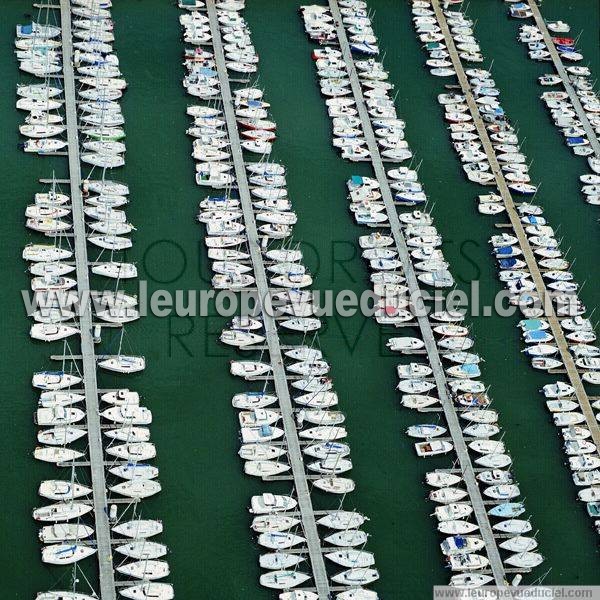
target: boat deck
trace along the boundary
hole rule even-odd
[[[460,470],[472,503],[476,520],[482,537],[485,542],[491,569],[496,585],[503,585],[505,581],[505,571],[478,484],[457,414],[448,390],[446,375],[443,368],[431,325],[427,316],[421,315],[417,319],[438,390],[440,400],[460,465]],[[335,23],[341,51],[346,65],[363,130],[370,154],[374,172],[380,187],[390,225],[390,232],[393,237],[404,272],[411,296],[417,302],[421,292],[398,216],[386,173],[366,107],[360,83],[350,49],[337,0],[327,0]]]
[[[590,430],[594,444],[600,449],[600,427],[591,406],[590,400],[582,382],[579,371],[569,350],[567,341],[558,319],[531,246],[522,223],[517,212],[516,207],[497,159],[488,133],[480,115],[465,72],[445,17],[438,0],[432,0],[432,5],[443,34],[459,82],[491,168],[513,230],[517,238],[529,271],[538,293],[557,346],[570,383],[575,388],[575,396],[586,419],[586,427]]]
[[[306,474],[296,427],[293,408],[287,383],[287,377],[283,362],[282,351],[275,320],[264,310],[262,314],[266,339],[272,366],[274,384],[281,410],[283,427],[287,441],[287,447],[304,534],[306,538],[315,585],[320,600],[328,600],[330,596],[330,588],[320,542]],[[252,260],[258,293],[259,306],[270,293],[254,215],[244,159],[240,143],[230,85],[225,60],[223,45],[221,40],[214,0],[207,0],[207,11],[213,43],[214,56],[223,100],[222,107],[226,121],[235,173],[248,240],[249,252]]]
[[[83,380],[85,384],[85,397],[91,478],[92,485],[100,594],[102,600],[116,600],[115,581],[113,567],[103,451],[100,420],[96,371],[96,358],[92,330],[92,313],[90,300],[80,316],[80,331]],[[72,42],[70,0],[60,0],[65,105],[68,148],[69,180],[73,222],[74,244],[78,290],[84,299],[90,291],[86,237],[81,186],[81,174],[74,76],[72,56],[73,51]]]

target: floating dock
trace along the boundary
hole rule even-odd
[[[570,383],[574,387],[577,400],[585,417],[586,425],[590,432],[595,446],[600,449],[600,428],[592,408],[589,397],[582,382],[579,371],[569,350],[569,346],[551,301],[551,295],[546,286],[523,225],[516,210],[515,204],[498,161],[490,138],[479,112],[468,80],[444,14],[440,6],[439,0],[431,0],[432,5],[459,82],[491,168],[513,230],[518,239],[526,263],[538,293],[563,363]]]
[[[568,95],[571,102],[597,158],[600,158],[600,143],[597,135],[589,120],[588,116],[582,105],[579,97],[571,83],[569,75],[565,68],[556,48],[551,35],[542,16],[538,6],[535,0],[527,0],[537,26],[543,36],[545,44],[550,55],[556,71],[561,78],[563,86]]]
[[[441,361],[439,352],[428,316],[416,316],[435,380],[440,400],[459,462],[461,474],[470,497],[474,512],[490,563],[491,569],[496,585],[505,585],[506,573],[496,542],[467,447],[454,405],[450,396],[445,373]],[[360,83],[350,49],[337,0],[329,0],[329,7],[336,25],[337,36],[347,69],[354,97],[376,177],[379,184],[390,225],[390,232],[394,239],[397,251],[403,266],[406,282],[412,298],[417,302],[422,296],[395,205],[387,176],[366,107]]]
[[[266,310],[261,310],[267,344],[271,361],[274,385],[281,409],[283,427],[287,442],[287,447],[304,534],[306,538],[313,576],[319,600],[329,600],[331,591],[325,565],[301,451],[280,343],[275,320]],[[222,107],[226,121],[234,168],[248,240],[248,246],[252,261],[258,294],[259,307],[270,292],[261,250],[246,171],[236,120],[229,79],[227,71],[214,0],[207,0],[207,11],[213,43],[214,55],[223,102]]]
[[[116,600],[115,581],[113,567],[103,451],[96,371],[96,358],[92,330],[92,310],[90,300],[80,316],[80,330],[82,365],[85,394],[86,413],[89,445],[89,457],[93,495],[95,527],[99,573],[99,591],[102,600]],[[74,244],[78,290],[82,297],[89,297],[90,290],[85,226],[81,185],[81,174],[74,72],[70,4],[69,0],[60,0],[62,46],[63,76],[68,148],[69,178],[73,222]]]

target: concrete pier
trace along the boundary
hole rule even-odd
[[[90,468],[93,493],[93,499],[99,573],[100,596],[102,600],[116,600],[115,582],[113,569],[102,439],[101,430],[96,372],[96,359],[92,331],[92,307],[88,299],[88,305],[82,308],[80,324],[81,351],[88,435]],[[70,194],[71,198],[77,282],[79,293],[85,298],[90,289],[83,204],[81,189],[81,175],[74,75],[72,59],[72,38],[70,5],[69,0],[60,0],[65,107],[67,132]]]
[[[295,422],[293,408],[287,383],[287,377],[283,362],[282,352],[275,320],[266,311],[262,311],[265,334],[271,362],[275,388],[281,410],[283,427],[286,436],[289,462],[291,466],[304,535],[306,539],[315,585],[320,600],[328,600],[330,596],[330,589],[319,537]],[[260,245],[247,176],[236,120],[230,84],[225,62],[224,51],[219,29],[214,0],[207,0],[207,8],[213,42],[214,55],[223,101],[223,110],[226,121],[235,173],[248,239],[248,246],[254,269],[259,305],[269,293],[269,286]]]
[[[580,121],[596,157],[600,159],[600,143],[595,131],[590,122],[587,114],[583,108],[580,99],[570,81],[570,77],[552,40],[553,35],[549,32],[535,0],[526,0],[532,11],[535,22],[542,34],[556,71],[562,80],[564,89],[567,93],[577,115]],[[553,34],[560,36],[561,34]]]
[[[480,533],[486,545],[486,550],[496,585],[505,585],[505,571],[482,497],[455,408],[450,396],[445,373],[429,319],[425,316],[418,316],[417,320],[433,372],[440,400],[460,465],[460,470],[472,503],[475,518],[480,529]],[[360,83],[348,42],[337,0],[329,0],[329,7],[333,17],[341,50],[346,64],[364,135],[367,143],[376,177],[380,187],[390,225],[390,232],[394,239],[399,258],[402,263],[407,285],[412,298],[421,298],[420,287],[413,267],[388,180],[367,110]]]
[[[575,389],[576,398],[586,419],[586,427],[590,430],[594,444],[600,449],[600,429],[573,357],[569,351],[569,345],[562,330],[536,259],[503,174],[488,133],[480,114],[468,80],[446,20],[438,0],[431,0],[439,24],[459,82],[484,149],[513,230],[518,239],[526,263],[539,296],[557,346],[570,383]]]

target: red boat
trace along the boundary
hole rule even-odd
[[[242,130],[241,133],[242,136],[248,139],[264,141],[270,142],[276,139],[276,134],[272,131],[263,130],[257,129],[249,129],[245,130]]]
[[[575,45],[575,41],[573,38],[553,37],[552,40],[555,44],[565,46],[573,46]]]
[[[239,125],[247,129],[259,129],[269,131],[275,131],[276,127],[276,122],[260,119],[237,119]]]

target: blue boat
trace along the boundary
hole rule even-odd
[[[509,270],[514,268],[517,263],[517,260],[513,258],[507,258],[499,260],[499,265],[502,270]]]
[[[198,69],[194,69],[194,73],[208,78],[209,77],[214,77],[218,76],[218,72],[208,67],[203,67]]]
[[[488,511],[489,516],[500,517],[504,518],[507,517],[514,518],[522,515],[525,511],[524,505],[521,503],[512,503],[508,502],[508,503],[499,504]]]
[[[539,319],[526,319],[520,321],[519,325],[524,332],[540,331],[547,328],[547,323]]]
[[[361,176],[357,175],[353,175],[347,182],[347,186],[351,191],[355,189],[359,188],[368,182]]]
[[[587,145],[588,141],[586,138],[582,137],[568,137],[567,136],[566,141],[567,146],[572,147],[576,146]]]
[[[379,54],[379,49],[377,46],[369,44],[365,42],[357,42],[355,43],[351,43],[350,46],[351,51],[354,53],[360,54],[368,56],[374,56]]]
[[[468,364],[456,365],[447,369],[447,372],[453,376],[458,377],[471,378],[478,377],[482,374],[478,365],[474,363],[466,363]]]
[[[586,505],[587,511],[589,515],[590,516],[596,518],[600,517],[600,502],[596,501],[597,502],[588,502]]]
[[[546,219],[542,217],[537,217],[533,215],[527,215],[526,217],[522,217],[521,221],[524,223],[528,224],[537,225],[545,225],[546,223]]]
[[[426,196],[424,192],[398,192],[394,195],[394,199],[398,202],[406,206],[414,206],[424,204],[426,200]]]
[[[557,44],[556,47],[559,52],[567,53],[572,52],[577,52],[577,51],[574,46],[570,46]]]
[[[495,248],[494,253],[497,257],[499,256],[510,257],[522,255],[522,251],[518,247],[514,246],[502,246],[504,247]]]
[[[532,331],[527,331],[524,335],[524,341],[527,343],[541,343],[548,342],[553,340],[553,336],[547,332],[542,330],[534,330]]]

